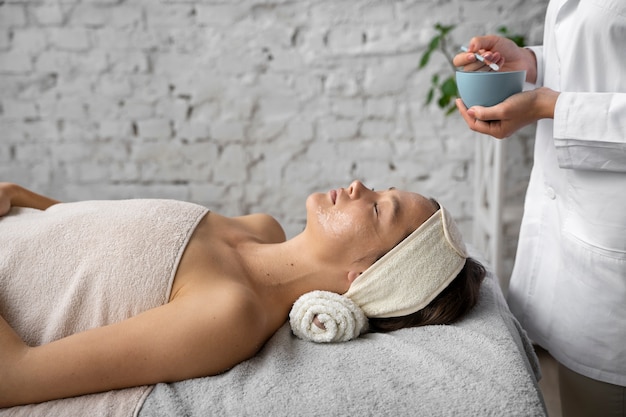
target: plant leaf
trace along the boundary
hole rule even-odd
[[[440,24],[441,23],[437,23],[435,26],[436,29],[440,32],[440,36],[445,36],[457,26],[455,25],[449,25],[445,26]]]
[[[442,83],[441,88],[442,91],[444,95],[452,97],[457,95],[457,87],[455,79],[453,77],[449,77]]]
[[[439,107],[442,109],[444,109],[450,102],[451,97],[447,95],[443,95],[439,98],[438,103]]]
[[[445,114],[447,116],[451,115],[453,113],[457,110],[456,104],[452,103]]]
[[[429,105],[431,103],[434,96],[434,88],[430,88],[427,94],[427,98],[425,104],[425,105]]]
[[[427,65],[429,61],[430,57],[431,51],[426,51],[422,56],[420,60],[420,62],[418,68],[421,69]]]
[[[441,37],[438,35],[437,35],[430,40],[428,47],[428,53],[430,53],[438,48],[440,41]]]

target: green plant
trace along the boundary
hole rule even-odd
[[[438,92],[437,105],[448,115],[454,112],[456,108],[454,100],[458,97],[458,91],[455,76],[456,68],[453,63],[453,56],[460,50],[459,46],[453,47],[450,44],[450,33],[455,29],[456,25],[443,25],[437,22],[434,27],[436,33],[434,37],[430,40],[427,48],[421,57],[418,69],[422,69],[427,66],[433,53],[438,52],[444,55],[449,65],[450,73],[447,72],[442,74],[436,73],[431,77],[431,86],[427,94],[425,105],[430,105]],[[508,27],[503,26],[497,29],[497,33],[514,41],[518,46],[523,47],[525,43],[525,36],[523,35],[509,33]]]

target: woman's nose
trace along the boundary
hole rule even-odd
[[[362,182],[358,181],[360,180],[354,180],[350,185],[348,189],[349,194],[351,198],[358,198],[361,192],[365,187]]]

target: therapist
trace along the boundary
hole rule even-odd
[[[548,350],[559,363],[559,378],[563,416],[625,416],[626,387],[626,0],[551,0],[547,9],[543,47],[519,48],[510,40],[495,36],[474,37],[469,43],[469,49],[500,65],[502,71],[527,70],[527,81],[539,87],[514,95],[501,104],[488,108],[476,106],[468,109],[457,99],[457,106],[470,129],[499,138],[507,137],[523,126],[538,121],[534,155],[534,163],[527,192],[517,254],[509,291],[509,306],[534,341]],[[455,56],[454,64],[470,71],[490,69],[467,52]]]

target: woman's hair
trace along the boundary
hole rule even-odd
[[[414,313],[405,316],[385,318],[369,318],[369,327],[371,332],[388,332],[408,327],[414,327],[439,324],[451,324],[457,321],[474,307],[478,300],[480,287],[486,273],[484,266],[472,258],[468,258],[463,268],[453,281],[432,301],[424,308]]]

